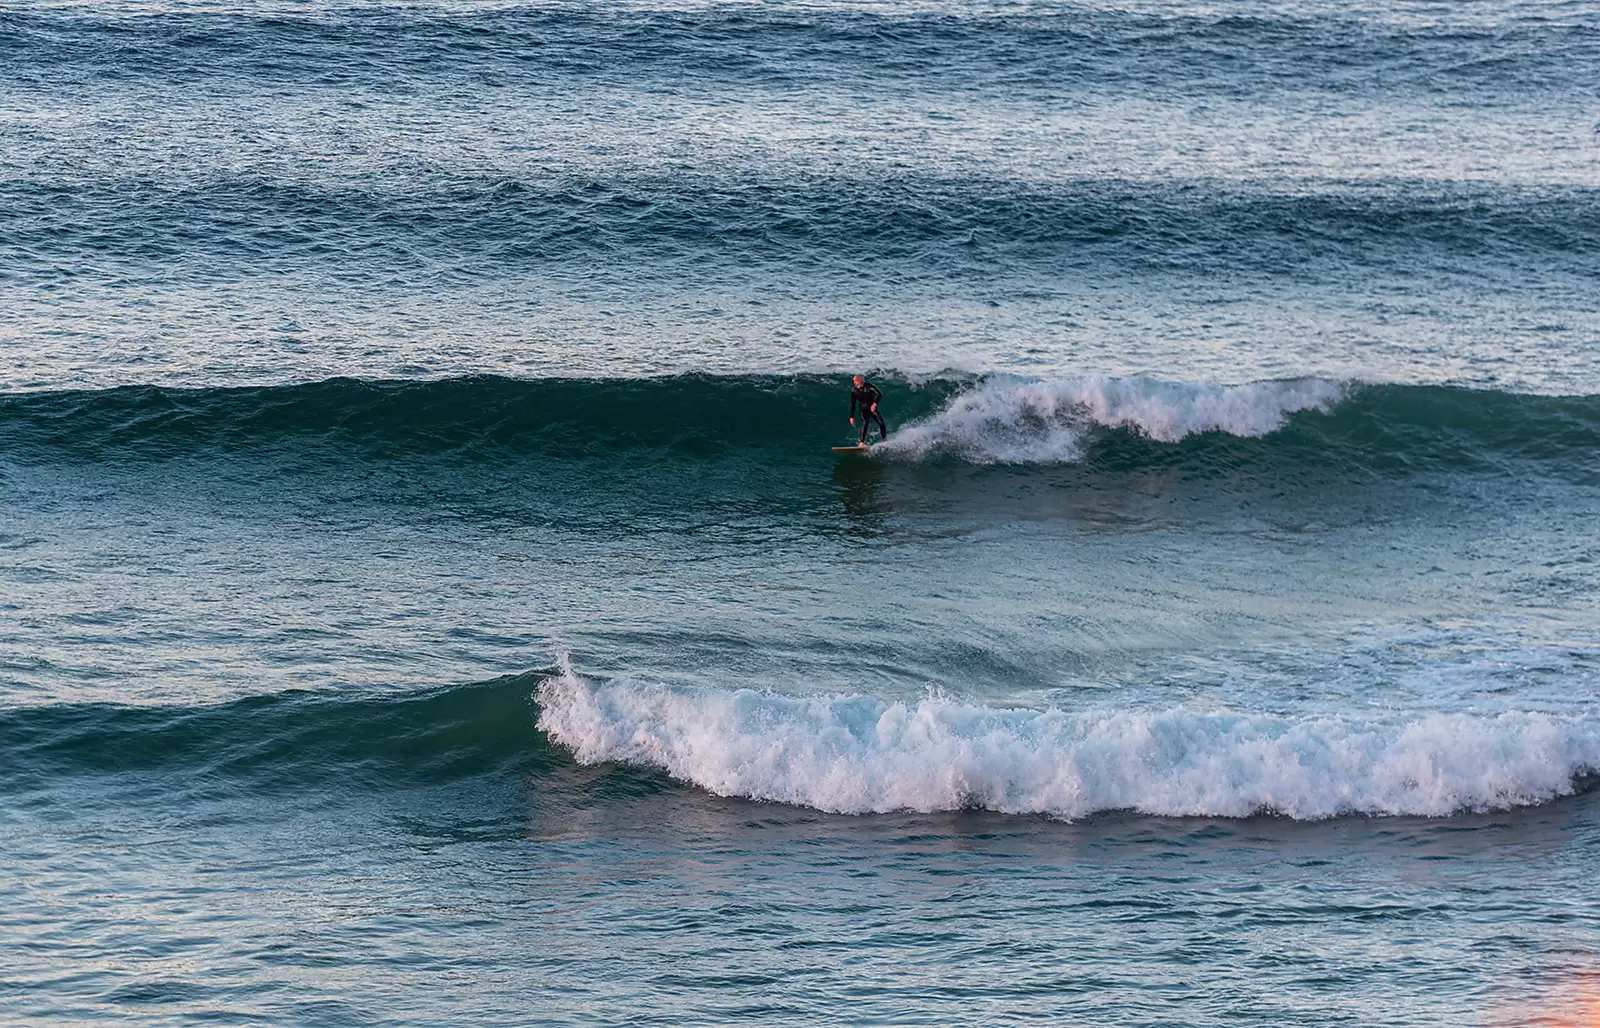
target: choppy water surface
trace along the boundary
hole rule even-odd
[[[456,1024],[600,1023],[1591,1024],[1600,1013],[1600,792],[1600,345],[1599,7],[1589,3],[861,4],[0,3],[0,838],[0,1019],[21,1023]],[[869,457],[839,459],[850,370],[879,382],[894,437]]]

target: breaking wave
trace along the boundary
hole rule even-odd
[[[847,376],[818,374],[519,380],[489,376],[428,381],[330,381],[267,387],[180,389],[153,386],[0,394],[0,461],[149,463],[174,459],[225,460],[232,465],[338,468],[403,461],[506,464],[572,459],[601,470],[617,459],[688,462],[706,459],[827,461],[828,447],[849,440]],[[874,454],[890,461],[954,461],[984,464],[1081,464],[1088,468],[1251,466],[1272,473],[1284,468],[1484,470],[1533,461],[1590,476],[1600,444],[1600,396],[1544,396],[1443,386],[1368,384],[1305,378],[1224,385],[1139,378],[1077,377],[1045,380],[952,373],[923,379],[890,372],[878,377],[892,435]]]
[[[983,462],[1026,463],[1079,461],[1084,458],[1090,430],[1096,427],[1129,429],[1153,441],[1173,444],[1198,433],[1221,432],[1240,437],[1260,437],[1282,428],[1289,414],[1307,410],[1329,411],[1351,391],[1347,384],[1318,379],[1258,382],[1239,385],[1210,385],[1096,377],[1035,381],[997,377],[955,397],[932,418],[909,427],[890,440],[885,452],[920,456],[944,452]]]
[[[203,706],[44,705],[0,710],[0,784],[18,794],[82,777],[157,777],[211,791],[426,788],[470,780],[528,780],[535,789],[594,788],[594,801],[682,783],[711,793],[849,814],[969,809],[1073,819],[1103,811],[1130,810],[1157,816],[1247,817],[1265,812],[1304,821],[1348,815],[1446,815],[1538,805],[1592,786],[1600,772],[1600,724],[1591,713],[1561,715],[1542,713],[1290,716],[1184,708],[1075,710],[999,708],[937,696],[897,703],[870,696],[786,696],[757,691],[685,687],[633,680],[588,681],[563,658],[543,672],[414,693],[371,695],[284,693]],[[572,778],[573,763],[603,766],[598,777]]]
[[[1071,819],[1106,810],[1129,809],[1153,815],[1244,817],[1264,812],[1305,820],[1353,814],[1434,816],[1538,804],[1575,791],[1600,765],[1600,726],[1590,719],[1513,712],[1491,717],[1438,713],[1387,722],[1346,716],[1297,718],[1194,710],[1064,712],[989,708],[932,696],[910,704],[862,696],[784,697],[749,691],[687,690],[629,680],[593,685],[564,662],[537,690],[540,728],[584,763],[619,762],[657,769],[719,795],[787,803],[838,813],[982,809]]]

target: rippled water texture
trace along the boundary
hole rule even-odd
[[[774,3],[0,2],[0,1022],[263,1025],[928,1024],[1592,1026],[1600,1022],[1600,563],[1600,7],[1592,3]],[[891,438],[865,456],[842,456],[850,371],[879,384]]]
[[[1595,392],[1597,131],[1592,102],[1600,61],[1592,3],[1387,5],[771,4],[7,4],[0,8],[0,246],[5,246],[1,381],[14,387],[283,382],[340,375],[597,374],[881,367],[1261,378],[1316,374]]]

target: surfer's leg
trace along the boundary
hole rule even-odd
[[[872,412],[872,417],[875,419],[880,430],[880,441],[886,441],[887,437],[887,428],[885,422],[880,413]]]

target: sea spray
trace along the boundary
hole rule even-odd
[[[934,696],[907,704],[862,696],[779,696],[748,690],[686,689],[630,680],[593,684],[575,673],[564,655],[556,672],[538,687],[539,726],[583,763],[614,761],[658,768],[719,795],[781,802],[840,813],[982,809],[1072,819],[1103,810],[1130,809],[1155,815],[1244,817],[1264,812],[1305,820],[1352,814],[1436,816],[1537,804],[1573,792],[1579,779],[1600,767],[1600,725],[1591,718],[1562,718],[1541,713],[1509,712],[1490,717],[1445,712],[1381,719],[1356,716],[1294,717],[1194,709],[1061,711],[987,707]]]
[[[1095,427],[1127,429],[1156,442],[1175,443],[1198,433],[1219,432],[1242,437],[1261,437],[1282,428],[1289,414],[1309,410],[1327,412],[1350,393],[1349,384],[1319,379],[1256,382],[1237,385],[1216,385],[1096,376],[1039,381],[997,375],[952,398],[936,415],[898,431],[881,452],[918,456],[947,453],[979,462],[1014,463],[1068,462],[1083,459],[1088,433]]]

